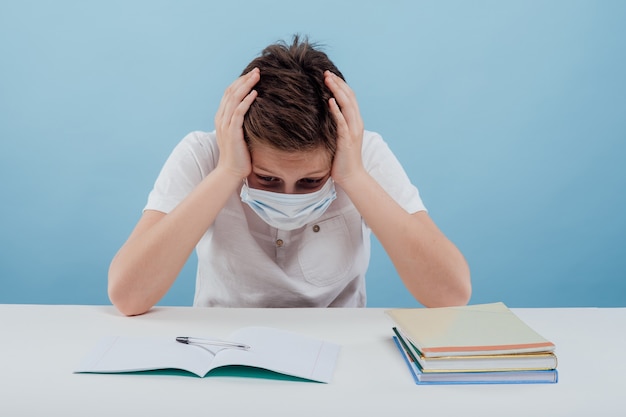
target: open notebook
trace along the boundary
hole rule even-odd
[[[212,370],[232,366],[258,368],[298,378],[326,383],[331,381],[340,349],[340,345],[278,329],[265,327],[246,327],[233,332],[227,339],[250,346],[248,350],[235,349],[204,345],[178,343],[175,337],[127,337],[113,336],[103,337],[97,344],[83,359],[74,373],[122,373],[142,371],[174,369],[187,371],[200,377],[209,376]]]

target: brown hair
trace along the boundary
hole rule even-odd
[[[343,79],[343,76],[325,53],[318,50],[316,45],[309,43],[307,38],[302,39],[296,34],[291,44],[281,41],[267,47],[243,70],[244,75],[256,67],[260,69],[260,79],[254,88],[258,94],[244,118],[243,127],[244,137],[251,150],[255,143],[261,143],[283,151],[306,151],[322,147],[327,149],[331,157],[335,155],[337,131],[336,123],[329,109],[328,101],[333,95],[324,83],[324,71],[329,70]]]

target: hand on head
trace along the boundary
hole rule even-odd
[[[242,128],[244,116],[257,96],[257,92],[253,88],[260,78],[260,69],[256,68],[236,80],[226,89],[219,106],[215,118],[216,133],[220,155],[218,166],[221,166],[240,178],[244,178],[248,176],[251,170],[251,164],[249,151],[244,139],[243,128]]]
[[[326,86],[330,89],[334,97],[329,99],[329,103],[330,110],[337,124],[337,150],[334,158],[331,175],[336,182],[341,185],[346,179],[363,169],[362,157],[361,153],[364,127],[357,101],[354,93],[344,80],[331,72],[327,70],[324,74]]]

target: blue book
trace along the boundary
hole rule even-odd
[[[419,366],[408,349],[403,345],[404,341],[393,335],[393,340],[405,361],[414,379],[415,383],[419,385],[440,384],[523,384],[546,383],[556,383],[558,380],[558,373],[556,369],[548,370],[508,371],[470,372],[432,372],[424,373]]]

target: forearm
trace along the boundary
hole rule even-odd
[[[199,240],[214,221],[217,215],[237,187],[241,180],[234,177],[216,168],[173,210],[167,214],[155,212],[145,214],[127,241],[112,260],[109,271],[109,297],[119,310],[127,315],[143,314],[162,298],[172,285]]]
[[[410,214],[397,204],[371,176],[364,171],[360,174],[352,177],[343,186],[364,219],[385,249],[406,287],[419,302],[428,307],[451,305],[462,305],[468,302],[471,292],[469,268],[463,256],[453,243],[440,231],[425,212]]]

